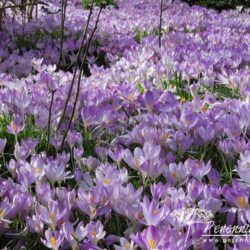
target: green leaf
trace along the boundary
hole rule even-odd
[[[214,90],[214,91],[219,97],[224,98],[239,98],[239,97],[238,93],[234,93],[233,90],[226,86],[219,86],[219,87]]]
[[[139,83],[137,84],[137,88],[141,95],[142,94],[144,93],[144,89],[142,85]]]
[[[82,0],[82,5],[84,9],[87,9],[89,4],[89,0]]]

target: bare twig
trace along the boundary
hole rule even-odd
[[[3,11],[7,9],[18,8],[20,8],[29,6],[38,5],[36,4],[49,5],[43,2],[38,2],[36,3],[29,3],[21,4],[11,5],[5,6],[1,8],[0,7],[0,11]]]
[[[61,35],[60,48],[58,61],[57,68],[60,69],[62,57],[62,53],[64,37],[65,20],[66,14],[67,4],[67,0],[61,0]]]
[[[51,95],[51,100],[49,110],[49,115],[47,129],[47,142],[46,151],[48,152],[50,142],[51,126],[52,109],[52,108],[54,100],[55,90],[52,90]]]
[[[93,37],[97,29],[98,24],[99,22],[101,13],[103,9],[101,6],[95,23],[95,24],[94,28],[88,40],[87,46],[86,49],[81,66],[80,71],[78,78],[76,95],[75,98],[73,106],[73,108],[69,122],[63,137],[61,145],[61,151],[63,148],[63,146],[68,133],[72,123],[74,117],[77,104],[80,91],[80,87],[82,72],[83,74],[83,69],[88,53],[89,47],[91,43]]]
[[[74,71],[72,80],[70,86],[69,90],[64,106],[62,114],[57,127],[56,131],[58,131],[59,130],[62,123],[64,119],[66,111],[71,95],[73,88],[74,83],[76,76],[77,71],[79,62],[80,62],[80,56],[82,52],[84,45],[84,44],[87,34],[90,22],[92,14],[93,14],[93,7],[94,1],[92,1],[92,4],[89,13],[86,25],[83,36],[82,40],[81,45],[77,54],[77,59]]]

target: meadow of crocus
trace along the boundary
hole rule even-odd
[[[160,1],[144,0],[118,0],[115,7],[105,8],[100,16],[100,21],[88,51],[87,61],[78,90],[77,83],[73,85],[72,94],[64,110],[65,104],[69,91],[82,32],[87,22],[88,10],[84,10],[80,0],[68,1],[66,15],[61,67],[57,69],[60,41],[60,1],[43,0],[46,5],[39,5],[38,17],[24,23],[20,13],[7,8],[0,34],[0,249],[112,249],[123,250],[148,249],[171,250],[202,249],[207,250],[220,249],[237,250],[250,249],[250,231],[228,232],[229,227],[241,228],[250,225],[250,9],[219,12],[196,6],[191,7],[179,0],[163,2],[161,47],[158,43],[159,31]],[[203,236],[214,233],[214,227],[206,231],[208,220],[221,229],[213,236]],[[202,215],[201,221],[191,217],[189,211],[199,211]],[[95,25],[92,18],[87,38]],[[74,107],[74,95],[79,95],[78,101]],[[98,14],[98,6],[93,11],[94,19]],[[69,131],[63,139],[69,123]],[[64,118],[60,120],[64,111]]]

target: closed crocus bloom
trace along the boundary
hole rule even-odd
[[[0,139],[0,155],[4,153],[4,151],[7,141],[6,139]]]
[[[41,204],[46,205],[50,202],[49,201],[53,199],[55,191],[54,193],[54,190],[50,187],[49,183],[39,183],[39,181],[36,185],[36,193],[38,200]]]
[[[237,161],[238,166],[237,167],[236,169],[241,179],[246,183],[250,185],[250,151],[246,151],[246,152],[240,154],[240,160]]]
[[[12,223],[9,220],[9,218],[14,209],[13,203],[12,205],[9,200],[7,199],[9,198],[5,198],[0,204],[0,225],[1,223],[1,222],[6,223]]]
[[[140,170],[140,166],[147,160],[144,155],[144,153],[141,149],[137,147],[134,151],[134,155],[127,149],[125,150],[123,158],[124,160],[129,166],[130,167],[136,170]]]
[[[40,72],[39,77],[40,75],[40,79],[39,79],[41,83],[46,85],[49,90],[54,91],[58,88],[58,86],[54,79],[52,78],[52,74],[51,76],[48,72],[45,71],[41,71],[43,72]]]
[[[193,201],[194,201],[199,198],[199,197],[202,193],[203,189],[203,184],[196,179],[192,179],[187,185],[188,195],[191,199]]]

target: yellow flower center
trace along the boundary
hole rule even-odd
[[[95,208],[91,207],[90,208],[90,216],[93,217],[95,212]]]
[[[201,108],[202,112],[206,112],[207,111],[209,106],[206,104],[202,107],[202,110]]]
[[[77,237],[76,233],[74,232],[72,232],[71,235],[75,240]]]
[[[105,185],[109,185],[110,184],[110,180],[107,178],[105,178],[103,182]]]
[[[38,232],[41,228],[39,224],[36,224],[35,227],[35,228]]]
[[[54,213],[52,212],[51,211],[49,217],[51,221],[54,221]]]
[[[35,173],[38,174],[40,173],[40,168],[39,167],[35,167]]]
[[[183,96],[180,100],[183,104],[186,100]]]
[[[157,215],[158,213],[157,209],[156,211],[155,209],[153,212],[154,215]]]
[[[142,217],[144,217],[142,212],[139,212],[138,216],[138,220],[139,218],[140,220],[144,218]]]
[[[3,217],[4,211],[1,207],[0,209],[0,219],[4,218]]]
[[[51,240],[51,244],[55,249],[56,247],[57,241],[56,240],[53,236],[52,236],[50,240]]]
[[[236,137],[237,136],[237,132],[235,131],[233,131],[232,134],[233,137]]]
[[[96,238],[97,233],[96,232],[94,229],[91,234],[92,238]]]
[[[129,250],[130,246],[129,242],[126,242],[125,247],[126,250]]]
[[[170,136],[168,132],[167,134],[166,132],[165,137],[166,140],[169,139]]]
[[[241,208],[244,209],[246,208],[246,204],[244,198],[241,196],[240,195],[237,199]]]
[[[134,99],[134,97],[132,93],[131,92],[128,96],[128,100],[132,102]]]
[[[177,175],[178,174],[174,171],[172,174],[173,178],[176,179]]]
[[[150,240],[148,241],[150,249],[155,249],[156,248],[155,243],[156,242],[152,239],[148,239]]]
[[[16,122],[15,124],[13,121],[12,128],[15,133],[17,129],[17,127]]]

